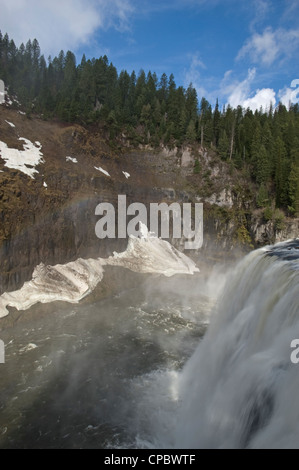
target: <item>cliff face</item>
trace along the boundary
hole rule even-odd
[[[37,118],[29,119],[18,111],[0,106],[0,206],[0,293],[17,289],[30,279],[35,266],[42,262],[48,264],[66,263],[81,257],[107,257],[114,251],[123,251],[128,243],[123,239],[98,239],[95,233],[95,226],[99,217],[95,215],[95,208],[101,202],[111,202],[116,208],[118,195],[127,195],[127,205],[133,202],[140,202],[148,206],[153,202],[204,202],[204,244],[197,254],[203,257],[218,256],[237,247],[247,251],[255,242],[272,242],[276,234],[251,215],[252,193],[249,183],[243,175],[231,174],[231,170],[213,154],[200,149],[161,149],[155,151],[151,149],[130,149],[124,137],[117,150],[112,151],[103,138],[103,131],[98,128],[88,129],[78,126],[70,126],[55,122],[47,122]],[[298,221],[292,221],[292,231],[285,228],[281,238],[290,238],[298,235]],[[200,165],[200,172],[193,172],[196,160]],[[34,160],[37,155],[41,156],[39,160]],[[173,240],[179,246],[181,241]]]

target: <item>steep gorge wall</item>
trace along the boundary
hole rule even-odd
[[[101,202],[110,202],[116,209],[118,195],[127,195],[127,205],[133,202],[141,202],[149,208],[151,202],[204,203],[204,239],[202,248],[196,252],[190,251],[187,255],[212,263],[219,258],[238,256],[256,246],[298,236],[298,220],[289,221],[280,232],[272,223],[265,223],[259,214],[252,214],[252,193],[250,185],[244,176],[230,173],[226,165],[212,153],[200,148],[171,149],[161,148],[157,150],[148,148],[130,149],[124,145],[113,152],[105,142],[99,129],[87,130],[79,126],[70,126],[34,119],[30,120],[14,111],[0,107],[0,139],[11,148],[22,148],[19,136],[41,142],[45,162],[37,167],[39,172],[33,179],[17,170],[5,167],[4,161],[0,158],[0,293],[17,289],[30,279],[34,268],[40,263],[51,264],[65,263],[80,257],[106,257],[117,251],[124,251],[128,242],[122,238],[98,240],[95,233],[95,226],[98,218],[95,214],[95,207]],[[183,247],[181,240],[171,240],[179,249]],[[77,163],[65,160],[67,156],[76,159]],[[196,160],[199,164],[199,173],[194,171]],[[109,172],[110,177],[100,171],[100,167]],[[6,121],[13,122],[15,127],[8,125]]]

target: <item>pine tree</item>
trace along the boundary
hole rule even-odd
[[[261,145],[261,146],[258,152],[258,157],[256,161],[256,180],[258,184],[262,185],[263,183],[267,183],[270,177],[270,167],[268,153],[264,145]]]
[[[186,91],[186,96],[185,107],[186,115],[188,122],[192,120],[195,122],[197,118],[198,112],[198,102],[197,93],[195,89],[192,84],[193,83],[190,83]]]
[[[210,103],[204,98],[202,98],[200,105],[199,117],[198,128],[198,137],[200,141],[201,147],[203,147],[211,143],[213,138],[213,122],[212,111]]]
[[[289,204],[288,208],[291,213],[292,214],[297,217],[299,217],[299,163],[292,163],[288,181],[288,190]]]
[[[219,153],[222,159],[227,160],[229,156],[229,140],[225,130],[223,130],[219,139],[218,148]]]
[[[213,125],[214,141],[216,148],[218,148],[220,136],[220,113],[219,108],[218,99],[217,97],[213,118]]]
[[[191,119],[189,122],[186,133],[186,140],[191,143],[195,141],[196,139],[196,135],[195,124],[193,120]]]
[[[252,164],[251,171],[252,175],[256,180],[257,176],[257,170],[259,158],[260,151],[262,144],[262,133],[261,126],[259,122],[257,122],[256,127],[252,136],[251,137],[250,153],[251,161],[251,166]]]
[[[166,74],[164,73],[163,73],[160,79],[158,93],[158,98],[160,102],[164,101],[167,102],[168,96],[168,79]]]
[[[276,188],[276,203],[277,207],[279,207],[287,202],[286,200],[287,190],[287,185],[288,179],[286,173],[286,167],[285,163],[286,157],[286,151],[284,143],[280,136],[275,140],[274,149],[275,173],[274,177]]]

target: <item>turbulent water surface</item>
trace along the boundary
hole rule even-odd
[[[165,441],[172,416],[178,402],[177,389],[177,373],[194,350],[206,329],[213,300],[199,291],[199,279],[166,279],[159,276],[141,289],[133,289],[108,300],[82,306],[71,306],[59,311],[54,311],[45,318],[21,325],[12,330],[2,331],[1,336],[6,344],[6,363],[1,366],[0,448],[51,448],[160,447]]]
[[[225,276],[226,282],[221,289],[222,277],[215,271],[207,282],[202,275],[165,277],[159,276],[148,279],[142,288],[129,290],[113,298],[91,304],[72,305],[60,311],[54,308],[49,315],[31,324],[27,323],[0,333],[5,343],[6,363],[1,366],[0,448],[58,448],[299,448],[299,364],[291,360],[291,342],[299,336],[299,239],[251,252]]]

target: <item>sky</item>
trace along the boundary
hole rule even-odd
[[[140,70],[155,72],[159,79],[164,72],[168,76],[173,73],[177,85],[187,87],[191,83],[196,88],[199,100],[204,96],[214,108],[217,98],[220,105],[242,106],[250,109],[268,108],[271,102],[275,107],[280,101],[286,105],[299,102],[299,0],[9,0],[0,0],[0,30],[14,40],[17,46],[29,39],[37,39],[46,58],[58,55],[61,49],[74,52],[79,63],[84,52],[89,59],[106,55],[119,72],[124,69],[131,73],[134,69],[137,75]]]

